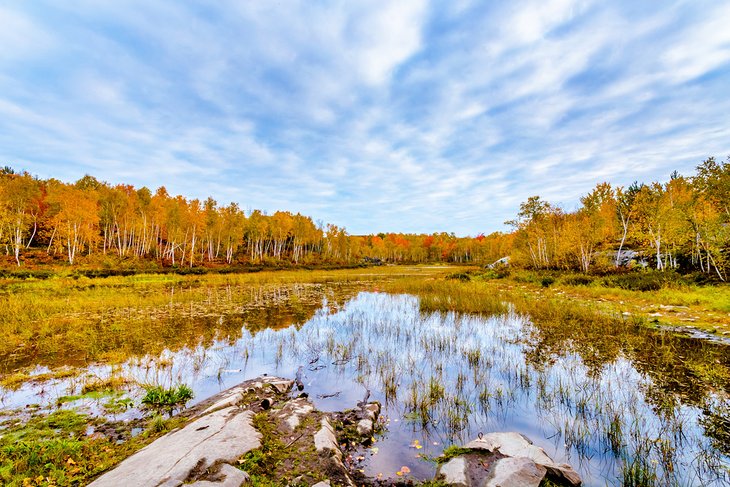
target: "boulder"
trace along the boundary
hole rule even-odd
[[[483,485],[487,487],[539,487],[546,475],[546,469],[527,458],[521,457],[508,457],[496,461],[490,473],[490,476]]]
[[[490,487],[505,486],[525,487],[538,486],[546,479],[558,485],[576,487],[581,485],[581,478],[570,465],[555,463],[543,449],[534,445],[530,439],[520,433],[510,432],[484,434],[464,446],[464,453],[439,466],[435,477],[450,485],[465,487]]]

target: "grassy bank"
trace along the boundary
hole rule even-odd
[[[669,272],[641,271],[596,276],[566,272],[545,271],[541,272],[519,270],[500,273],[492,270],[472,269],[466,272],[453,273],[449,280],[454,284],[440,284],[440,290],[449,295],[448,288],[459,288],[458,283],[470,282],[475,292],[487,297],[496,293],[510,301],[550,300],[567,305],[588,307],[594,312],[611,316],[620,316],[629,321],[640,321],[652,326],[687,327],[722,336],[730,336],[730,284],[709,282],[696,275],[684,276]],[[489,304],[475,295],[470,304],[458,296],[451,296],[452,303],[441,308],[469,312],[488,311]],[[417,289],[419,284],[413,283],[412,288]]]

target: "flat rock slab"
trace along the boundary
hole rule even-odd
[[[188,424],[184,428],[172,432],[160,438],[125,460],[114,469],[89,485],[96,487],[115,487],[123,485],[145,486],[154,487],[158,486],[173,487],[196,479],[196,472],[204,472],[214,464],[223,463],[233,463],[245,453],[260,446],[260,435],[252,425],[253,412],[232,406],[214,411]]]
[[[145,487],[176,487],[184,484],[200,487],[239,487],[248,480],[248,475],[233,466],[239,458],[249,451],[260,447],[261,434],[252,425],[254,411],[237,406],[240,399],[249,392],[265,393],[268,387],[272,392],[284,393],[288,391],[292,382],[285,379],[266,376],[240,384],[214,396],[197,407],[197,417],[180,429],[168,433],[126,459],[114,469],[106,473],[89,485],[96,487],[116,487],[124,485]]]

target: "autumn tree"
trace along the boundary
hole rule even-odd
[[[78,254],[84,250],[90,255],[98,239],[99,231],[98,197],[95,189],[85,189],[56,182],[52,182],[48,187],[48,202],[56,209],[51,219],[53,231],[49,248],[55,238],[61,247],[65,249],[69,263],[73,265]]]
[[[30,246],[38,230],[38,219],[42,208],[40,183],[27,173],[19,174],[5,172],[0,175],[0,203],[2,207],[0,219],[0,240],[6,240],[12,249],[16,264],[20,267],[20,256],[21,250]]]

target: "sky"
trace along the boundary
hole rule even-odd
[[[730,151],[730,1],[583,1],[561,0],[515,1],[244,1],[192,2],[179,0],[51,1],[0,0],[0,163],[45,178],[74,181],[88,174],[113,184],[160,187],[189,198],[214,197],[221,205],[234,201],[246,209],[300,212],[359,234],[387,231],[415,233],[450,232],[465,236],[504,230],[528,196],[537,195],[570,211],[578,207],[580,197],[604,180],[616,185],[667,180],[672,170],[688,176],[709,155],[724,160]]]

